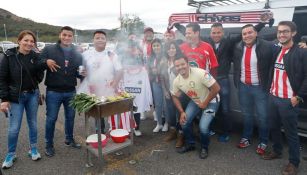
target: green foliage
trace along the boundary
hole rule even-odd
[[[122,29],[124,30],[128,33],[133,32],[138,33],[142,33],[145,25],[144,22],[136,15],[126,14],[124,15],[120,18],[121,24]]]

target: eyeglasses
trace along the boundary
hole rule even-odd
[[[277,33],[278,35],[282,34],[287,35],[292,31],[286,30],[278,30]]]

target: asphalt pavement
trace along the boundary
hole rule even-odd
[[[44,156],[44,149],[45,106],[40,106],[38,118],[38,129],[39,133],[38,146],[39,150],[42,155],[42,159],[36,162],[31,160],[27,155],[29,147],[28,138],[28,129],[25,115],[19,137],[17,149],[17,160],[12,168],[2,171],[6,175],[279,175],[283,166],[288,162],[287,146],[285,145],[284,153],[282,159],[267,161],[263,160],[257,155],[255,151],[257,144],[257,135],[253,138],[251,146],[245,149],[238,149],[236,145],[240,138],[240,127],[235,127],[235,131],[231,136],[230,142],[226,143],[221,143],[217,142],[217,135],[212,136],[209,151],[209,157],[204,160],[198,158],[199,143],[197,143],[197,150],[184,154],[177,154],[175,148],[175,141],[169,142],[164,142],[163,139],[167,133],[153,133],[152,130],[155,126],[155,123],[150,115],[146,120],[142,121],[141,126],[142,136],[135,138],[134,145],[128,147],[114,153],[109,154],[104,157],[105,161],[100,163],[95,156],[93,159],[94,167],[86,168],[86,159],[85,138],[84,117],[77,115],[75,121],[75,126],[74,130],[76,140],[83,144],[82,149],[73,149],[64,145],[64,131],[63,127],[64,123],[63,110],[60,111],[55,132],[55,143],[56,155],[51,158]],[[2,114],[0,117],[0,156],[1,164],[4,159],[7,149],[7,130],[8,120]],[[306,174],[307,170],[307,161],[302,160],[299,170],[300,175]],[[307,147],[307,139],[301,138],[302,147]],[[301,153],[307,155],[307,151],[303,149]]]

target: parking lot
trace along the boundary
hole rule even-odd
[[[198,151],[189,152],[183,155],[176,153],[174,147],[176,142],[164,142],[165,133],[154,134],[152,131],[156,123],[150,117],[141,123],[141,129],[144,135],[135,139],[134,145],[112,154],[106,155],[104,163],[98,162],[96,158],[93,159],[94,167],[88,168],[85,167],[86,159],[86,150],[83,146],[81,150],[69,148],[64,146],[63,111],[60,112],[55,134],[55,143],[56,155],[50,159],[44,155],[44,136],[45,114],[45,106],[40,106],[38,118],[39,142],[39,149],[42,155],[42,159],[37,162],[32,161],[27,155],[28,147],[28,132],[25,118],[20,132],[17,150],[17,160],[12,168],[2,171],[6,175],[78,175],[138,175],[136,174],[145,175],[154,174],[165,175],[230,175],[274,175],[280,174],[282,166],[287,163],[287,149],[284,150],[284,154],[282,159],[271,161],[263,161],[255,152],[257,144],[256,135],[253,141],[253,145],[243,150],[236,148],[236,144],[239,139],[239,135],[240,127],[235,127],[236,129],[233,134],[229,143],[218,143],[216,135],[212,136],[208,159],[202,160],[198,158]],[[1,114],[0,121],[0,152],[1,164],[5,156],[7,148],[7,128],[8,120]],[[84,129],[84,118],[81,116],[76,116],[75,125],[75,138],[85,146]],[[307,171],[307,161],[302,161],[299,170],[299,174],[305,174]],[[301,138],[302,146],[307,147],[307,139]],[[302,150],[302,154],[307,154],[307,151]]]

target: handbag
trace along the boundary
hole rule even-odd
[[[22,66],[23,66],[27,73],[30,77],[32,84],[34,87],[37,87],[39,93],[38,98],[38,103],[39,105],[43,105],[45,100],[45,98],[44,94],[41,93],[39,88],[38,84],[35,84],[30,73],[28,69],[22,62],[21,60],[20,62]]]

